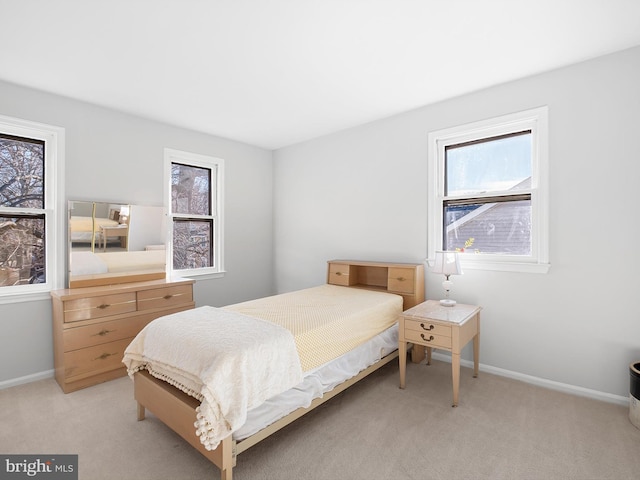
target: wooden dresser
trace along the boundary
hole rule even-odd
[[[420,264],[375,262],[371,262],[347,260],[332,260],[328,262],[327,283],[337,285],[356,287],[372,290],[377,290],[397,294],[403,297],[405,310],[423,302],[425,298],[424,275],[424,266]]]
[[[115,285],[66,289],[52,292],[55,378],[65,393],[70,392],[126,375],[126,370],[122,362],[124,350],[141,329],[149,322],[164,315],[194,308],[193,293],[193,280],[155,280],[143,282],[125,283]]]

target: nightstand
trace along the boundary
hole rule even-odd
[[[399,322],[399,353],[400,375],[400,388],[405,389],[407,343],[413,344],[412,358],[415,363],[424,357],[424,353],[419,351],[426,346],[427,356],[427,364],[431,363],[431,355],[434,348],[450,351],[452,360],[453,400],[452,406],[456,407],[458,403],[458,397],[460,377],[460,352],[469,341],[473,340],[474,362],[474,377],[478,377],[479,359],[480,313],[481,307],[477,306],[460,304],[450,307],[443,306],[437,301],[429,300],[404,311],[401,315]]]
[[[128,225],[124,224],[121,224],[116,226],[100,226],[101,239],[105,252],[106,252],[108,237],[120,237],[120,242],[122,248],[128,249]]]

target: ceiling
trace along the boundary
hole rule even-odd
[[[116,0],[102,1],[70,0],[0,0],[0,79],[176,125],[270,149],[276,149],[483,88],[635,46],[640,44],[640,0],[167,0]]]

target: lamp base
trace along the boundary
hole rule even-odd
[[[449,307],[455,306],[457,302],[455,300],[449,299],[443,299],[439,301],[442,306]]]

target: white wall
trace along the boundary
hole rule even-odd
[[[196,282],[195,293],[197,305],[222,305],[273,294],[272,281],[273,220],[272,201],[272,152],[255,147],[142,119],[114,111],[6,83],[0,82],[0,114],[66,128],[66,199],[107,201],[158,206],[163,205],[164,147],[217,157],[225,159],[225,265],[227,272],[224,278]],[[31,302],[0,305],[0,387],[28,377],[36,378],[53,370],[52,315],[49,301]]]
[[[640,47],[551,72],[505,84],[277,151],[274,156],[274,226],[276,286],[279,293],[325,282],[326,260],[340,258],[421,262],[426,256],[427,211],[427,134],[435,130],[545,105],[549,107],[550,145],[550,274],[529,274],[470,270],[455,279],[454,294],[459,301],[482,305],[481,364],[602,393],[604,397],[629,395],[629,363],[640,360],[640,311],[635,306],[640,258],[636,244],[639,239],[637,190],[640,178],[640,152],[637,139],[640,126]],[[442,278],[427,273],[427,298],[440,298]]]

